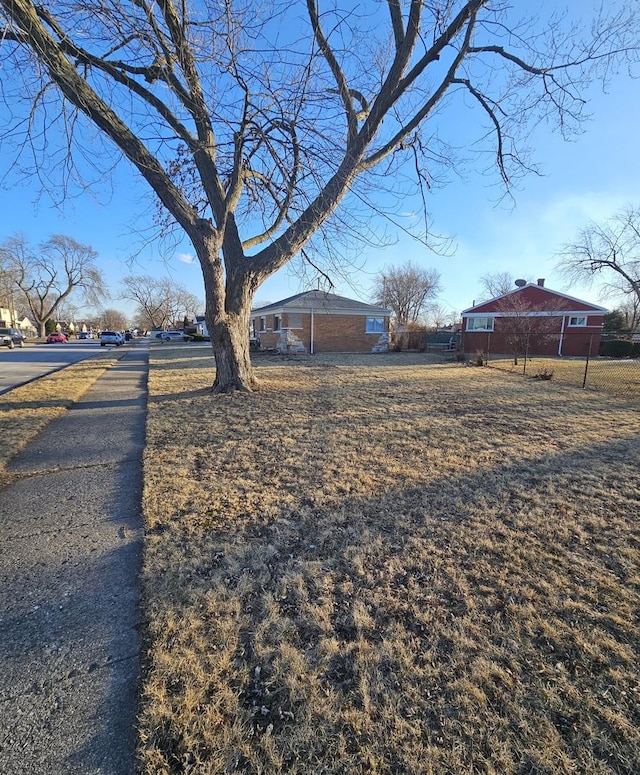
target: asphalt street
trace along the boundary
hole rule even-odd
[[[12,484],[0,491],[0,660],[3,669],[0,687],[0,772],[4,775],[128,775],[134,772],[135,718],[139,675],[138,592],[142,545],[141,488],[147,390],[148,344],[146,340],[133,346],[65,415],[50,425],[26,450],[11,461],[7,470],[16,475]]]

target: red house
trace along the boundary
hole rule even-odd
[[[520,281],[514,291],[466,309],[462,314],[462,350],[467,353],[483,352],[496,354],[562,356],[598,355],[603,318],[607,309],[544,287],[544,279],[538,279],[537,284]]]

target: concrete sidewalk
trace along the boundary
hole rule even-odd
[[[88,775],[93,774],[128,775],[134,771],[136,701],[139,677],[138,582],[142,545],[141,489],[147,391],[148,351],[147,342],[134,345],[65,415],[51,424],[25,451],[11,461],[7,470],[20,476],[0,494],[0,768],[2,775]]]

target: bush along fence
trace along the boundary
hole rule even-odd
[[[486,333],[486,349],[465,355],[471,363],[520,373],[528,378],[551,380],[584,388],[601,390],[640,400],[640,342],[623,339],[613,339],[601,340],[599,335],[593,335],[584,340],[578,348],[574,347],[571,351],[584,350],[583,354],[569,356],[552,355],[555,345],[559,348],[561,344],[557,334],[514,336],[510,343],[510,352],[493,353],[491,347],[491,332]],[[564,333],[565,342],[572,334]]]

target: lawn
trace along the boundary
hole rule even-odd
[[[350,359],[260,360],[255,363],[265,389],[261,393],[211,397],[212,361],[201,349],[186,346],[152,350],[144,491],[145,545],[142,598],[144,651],[139,754],[143,773],[259,773],[417,775],[432,773],[635,773],[640,771],[639,617],[640,412],[638,406],[604,394],[559,386],[552,381],[520,380],[491,369],[424,364],[424,356],[397,354]]]
[[[550,378],[558,382],[581,387],[584,383],[586,388],[607,391],[640,402],[640,359],[622,359],[594,358],[587,364],[584,358],[567,358],[535,356],[526,360],[526,374],[531,377]],[[518,365],[515,366],[513,357],[505,356],[490,356],[489,363],[490,367],[503,369],[521,375],[525,367],[524,359],[520,356]]]

